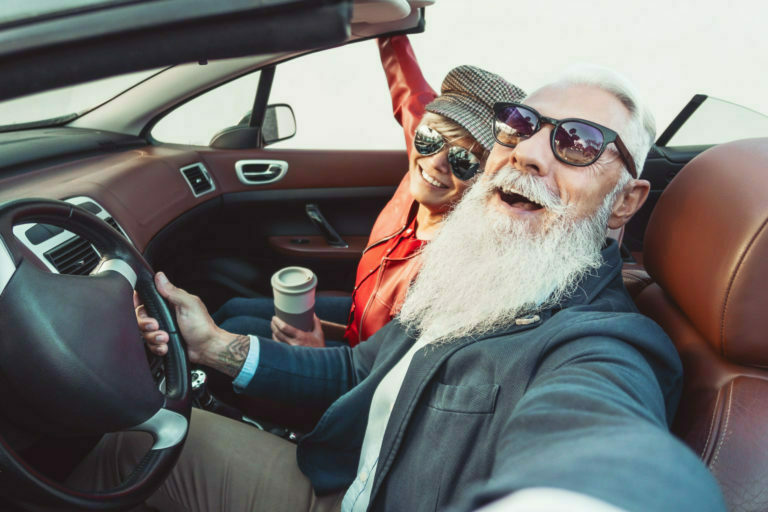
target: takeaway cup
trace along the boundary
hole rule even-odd
[[[275,314],[285,322],[299,329],[306,331],[312,331],[314,324],[313,318],[314,314],[315,293],[317,282],[315,274],[309,269],[292,265],[279,270],[272,275],[271,282],[274,296]]]

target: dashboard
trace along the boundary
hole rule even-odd
[[[27,246],[51,272],[64,274],[87,275],[96,267],[101,256],[97,248],[77,235],[59,227],[42,224],[21,224],[13,227],[14,235]],[[80,196],[66,199],[66,201],[85,209],[108,223],[125,237],[130,240],[126,233],[109,212],[94,199],[84,196]]]

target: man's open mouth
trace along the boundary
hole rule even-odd
[[[524,195],[516,191],[506,191],[498,189],[500,199],[513,207],[529,211],[535,211],[543,208],[543,206],[528,198]]]

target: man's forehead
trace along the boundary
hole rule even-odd
[[[536,109],[540,114],[557,119],[570,118],[579,118],[592,121],[617,131],[625,124],[629,116],[629,112],[617,97],[608,91],[593,85],[573,85],[551,84],[537,90],[526,98],[524,103]]]

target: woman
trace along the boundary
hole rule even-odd
[[[450,71],[443,82],[439,98],[429,86],[422,75],[406,35],[379,40],[381,60],[389,83],[395,117],[404,129],[409,158],[409,170],[392,198],[379,215],[358,266],[356,284],[351,298],[318,296],[314,329],[310,332],[298,330],[274,316],[272,299],[232,299],[213,315],[214,320],[226,331],[267,336],[289,344],[321,347],[326,345],[326,337],[342,337],[351,347],[367,339],[396,315],[404,299],[408,287],[418,270],[419,251],[434,235],[451,206],[459,200],[481,167],[484,158],[493,143],[491,128],[492,106],[495,101],[520,101],[524,96],[523,91],[496,75],[471,66],[461,66]]]

